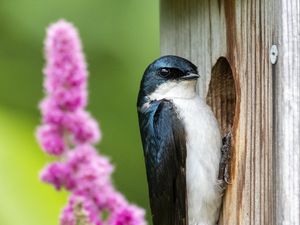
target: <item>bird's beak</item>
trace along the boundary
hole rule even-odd
[[[180,78],[183,80],[195,80],[199,78],[200,76],[197,74],[192,73],[188,73],[188,74]]]

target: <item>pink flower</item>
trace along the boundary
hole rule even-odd
[[[72,135],[72,137],[73,143],[77,144],[90,143],[96,143],[100,140],[101,136],[100,132],[99,131],[98,123],[92,118],[88,112],[81,110],[79,110],[74,113],[68,115],[65,122],[65,126]]]
[[[64,189],[70,192],[71,194],[67,204],[61,213],[60,221],[61,225],[76,225],[79,219],[85,219],[87,224],[96,225],[145,225],[144,215],[144,211],[136,206],[129,204],[124,196],[116,190],[112,183],[111,176],[114,169],[108,158],[100,155],[92,145],[97,143],[100,139],[101,135],[97,121],[85,110],[87,102],[87,71],[79,37],[77,32],[73,25],[63,20],[62,19],[48,28],[45,44],[46,68],[44,69],[45,77],[44,87],[45,87],[46,96],[39,106],[42,113],[42,124],[37,130],[37,138],[43,150],[47,153],[51,155],[57,156],[59,161],[51,163],[44,168],[40,175],[40,179],[44,182],[53,185],[56,190]],[[108,217],[104,218],[103,213],[108,213]],[[78,204],[82,207],[78,212]]]
[[[79,213],[84,214],[85,218],[89,224],[98,225],[103,225],[102,219],[101,218],[99,214],[98,216],[98,210],[91,204],[89,199],[79,195],[71,195],[68,201],[67,205],[63,210],[60,217],[61,225],[77,225],[76,220],[78,220],[76,213]],[[76,212],[76,204],[81,204],[82,206],[81,212]]]
[[[59,190],[64,186],[65,186],[66,179],[66,175],[65,166],[61,163],[55,162],[50,164],[41,172],[40,177],[43,182],[49,183],[53,185],[57,190]]]
[[[63,138],[63,131],[58,127],[54,125],[50,124],[44,124],[38,128],[37,135],[38,139],[43,150],[48,153],[54,155],[61,155],[65,149],[65,144]]]
[[[41,174],[41,180],[48,183],[52,184],[56,189],[60,189],[63,187],[69,191],[80,193],[91,194],[97,193],[100,190],[105,189],[106,186],[111,186],[111,182],[110,177],[113,171],[113,167],[107,158],[102,156],[98,155],[96,151],[92,146],[87,145],[85,146],[79,146],[72,150],[67,153],[65,161],[57,163],[52,163],[45,167]]]
[[[144,220],[144,210],[142,210],[139,208],[133,205],[128,205],[124,207],[118,209],[118,211],[114,214],[109,222],[110,225],[146,225],[145,221]]]
[[[71,173],[73,178],[75,182],[75,186],[69,191],[78,192],[84,192],[84,191],[92,193],[94,190],[98,191],[102,189],[106,186],[111,186],[110,176],[113,171],[113,167],[109,162],[108,158],[98,155],[97,151],[91,146],[87,145],[85,146],[77,146],[74,150],[69,152],[66,161],[64,162],[67,169]]]

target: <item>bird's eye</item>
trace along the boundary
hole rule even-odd
[[[166,68],[161,68],[159,72],[159,74],[163,77],[167,77],[170,73],[170,69]]]

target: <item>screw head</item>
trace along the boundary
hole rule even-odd
[[[274,64],[272,65],[276,64],[278,56],[278,49],[276,45],[272,45],[270,49],[269,57],[270,59],[271,64]]]

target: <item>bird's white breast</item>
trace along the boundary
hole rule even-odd
[[[197,96],[190,99],[172,99],[177,108],[179,115],[183,120],[186,132],[187,147],[186,174],[188,201],[188,209],[189,225],[216,225],[219,215],[219,210],[221,202],[221,188],[217,178],[221,153],[221,138],[219,128],[216,120],[210,108]]]

